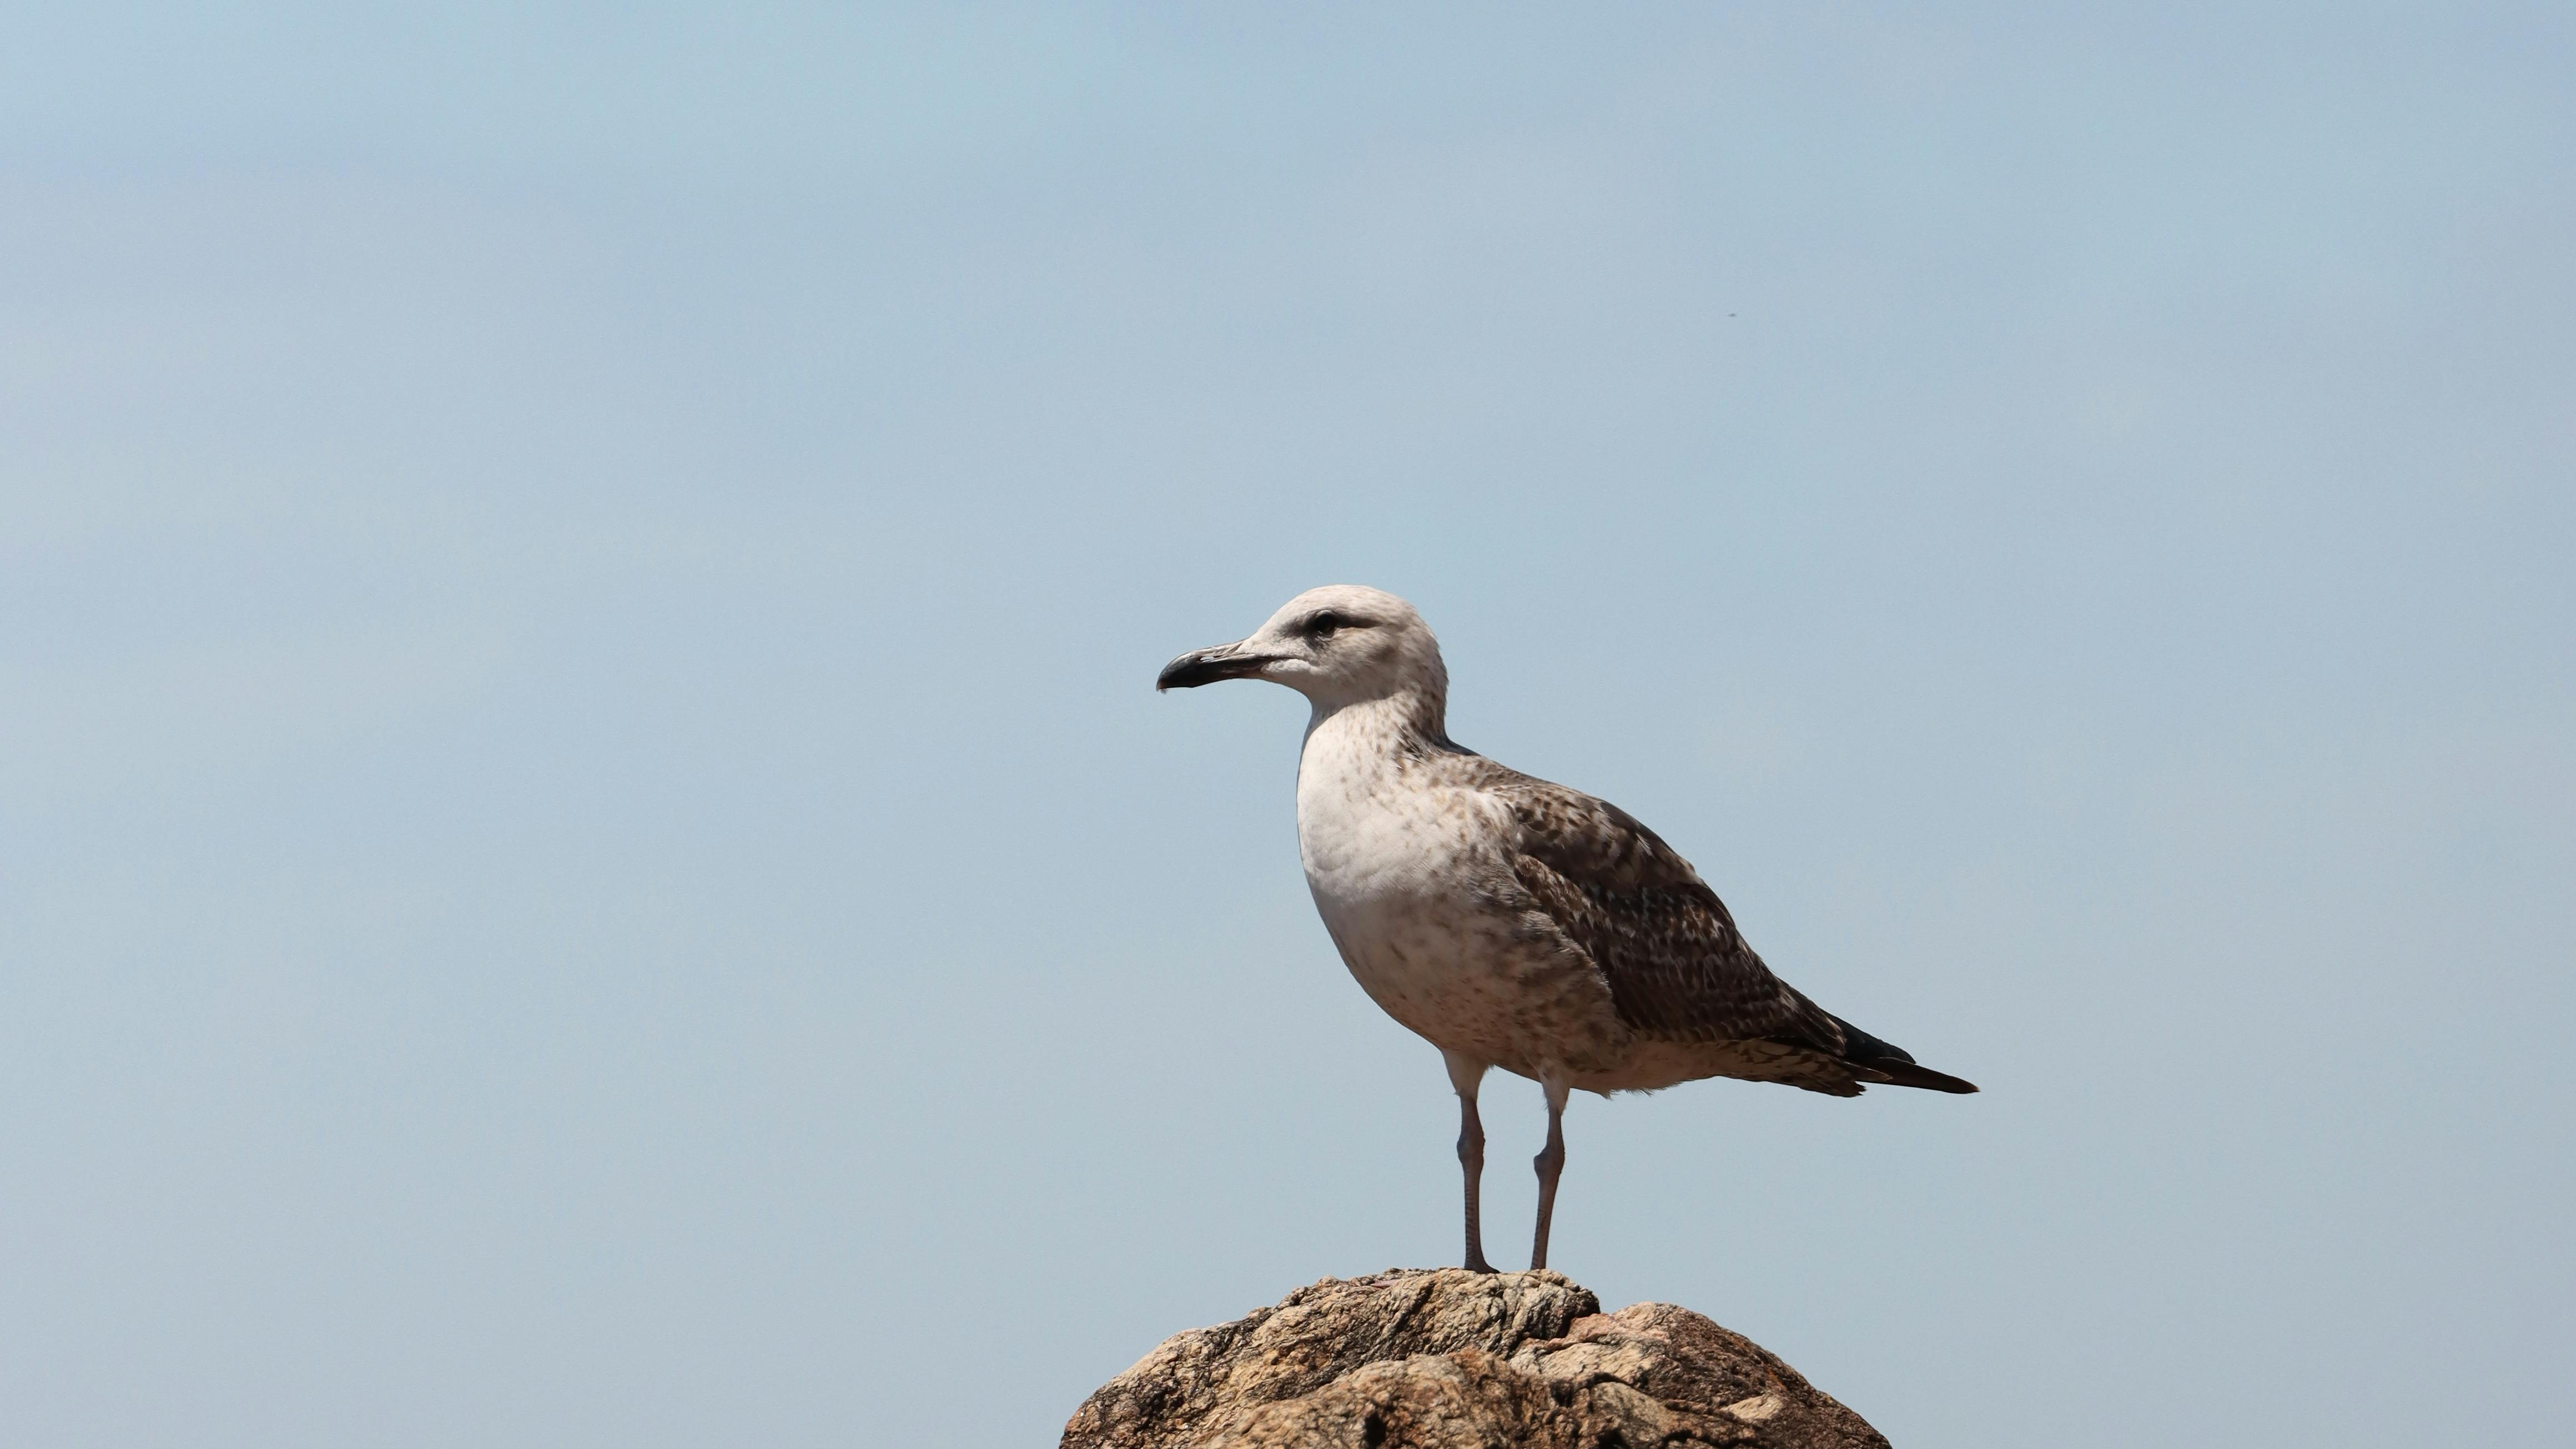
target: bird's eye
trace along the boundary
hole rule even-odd
[[[1337,614],[1326,612],[1315,616],[1308,621],[1305,632],[1311,637],[1320,639],[1329,637],[1342,627],[1344,622]]]

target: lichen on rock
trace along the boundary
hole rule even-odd
[[[1649,1302],[1604,1315],[1594,1295],[1553,1271],[1483,1274],[1446,1269],[1393,1271],[1350,1280],[1325,1279],[1231,1323],[1175,1335],[1089,1397],[1066,1426],[1061,1449],[1282,1449],[1340,1445],[1356,1449],[1644,1449],[1652,1446],[1737,1445],[1771,1449],[1888,1449],[1876,1430],[1759,1346],[1686,1309]]]

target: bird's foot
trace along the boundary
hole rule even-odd
[[[1494,1274],[1499,1271],[1484,1258],[1480,1251],[1469,1255],[1464,1265],[1466,1271],[1481,1274]]]

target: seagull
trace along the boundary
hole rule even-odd
[[[1531,1265],[1542,1269],[1565,1152],[1561,1119],[1571,1091],[1650,1091],[1714,1076],[1775,1083],[1847,1098],[1876,1083],[1973,1094],[1973,1083],[1918,1065],[1909,1053],[1826,1011],[1775,975],[1745,941],[1726,907],[1686,860],[1649,829],[1609,802],[1514,771],[1451,741],[1445,730],[1447,675],[1434,634],[1407,601],[1370,587],[1337,584],[1298,594],[1248,638],[1179,655],[1157,677],[1161,692],[1235,679],[1265,679],[1298,690],[1311,704],[1296,786],[1301,865],[1321,917],[1348,970],[1383,1011],[1439,1049],[1460,1105],[1467,1269],[1492,1273],[1481,1247],[1479,1196],[1485,1142],[1476,1102],[1483,1077],[1495,1066],[1541,1084],[1548,1110]]]

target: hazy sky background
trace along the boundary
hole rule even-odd
[[[1629,807],[1700,865],[1771,962],[1833,1009],[1987,1090],[1840,1100],[1724,1082],[1572,1108],[1556,1263],[1610,1303],[1675,1300],[1757,1337],[1906,1446],[2558,1444],[2576,1315],[2576,1018],[2576,14],[2563,5],[1347,7],[211,6],[38,3],[0,24],[0,1438],[26,1447],[1048,1444],[1083,1394],[1171,1332],[1234,1316],[1319,1276],[1456,1260],[1455,1111],[1435,1053],[1378,1014],[1337,963],[1296,870],[1291,789],[1302,702],[1254,684],[1157,698],[1154,671],[1322,581],[1367,581],[1415,599],[1447,645],[1458,739]],[[1520,1262],[1543,1112],[1534,1086],[1489,1084],[1488,1243]]]

